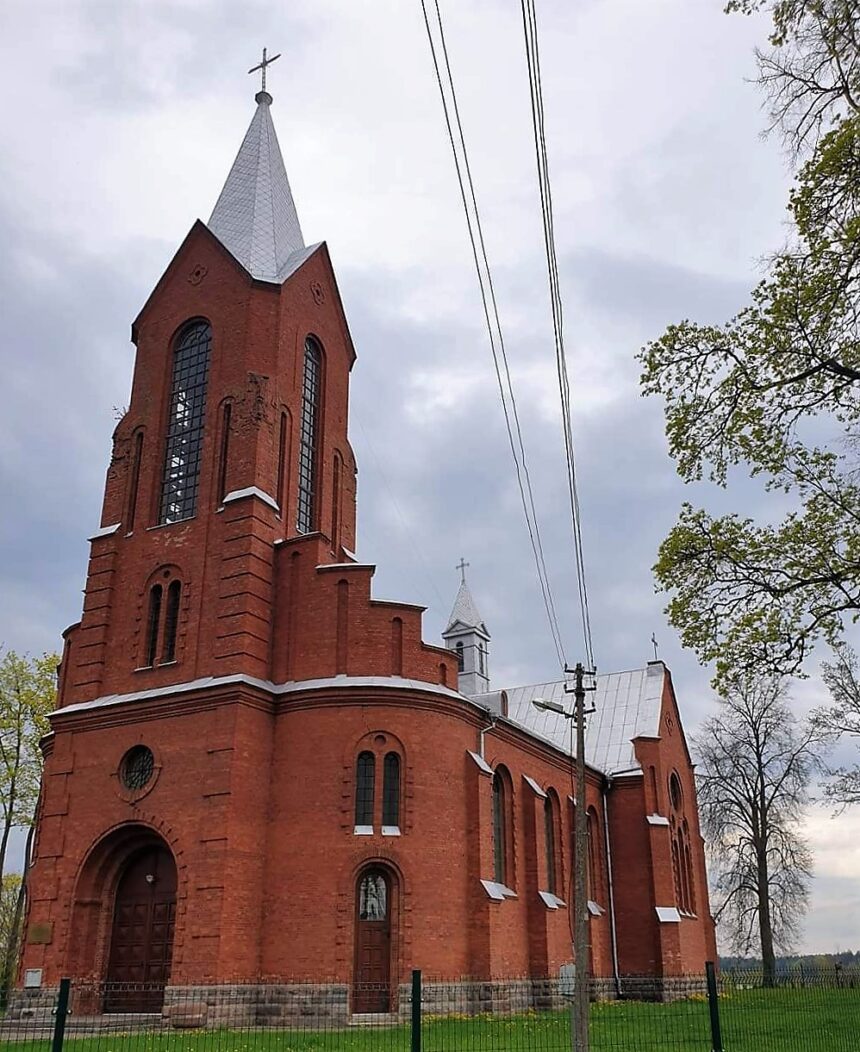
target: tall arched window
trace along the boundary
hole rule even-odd
[[[150,589],[147,627],[146,666],[153,666],[156,660],[162,600],[162,588],[161,584],[156,584]]]
[[[587,812],[586,823],[587,843],[588,881],[588,898],[597,903],[600,892],[599,844],[597,838],[597,819],[594,810],[589,808]]]
[[[383,827],[399,827],[400,811],[400,756],[396,753],[390,752],[385,755],[383,771],[383,806],[382,823]]]
[[[310,335],[305,341],[300,438],[297,519],[297,529],[299,533],[310,533],[316,528],[317,500],[318,436],[320,408],[321,352],[316,342]]]
[[[556,852],[555,811],[552,797],[548,793],[544,805],[545,837],[547,876],[547,891],[554,895],[557,895],[557,869]]]
[[[506,884],[507,872],[507,861],[506,857],[507,845],[507,826],[506,788],[502,775],[497,770],[493,777],[492,785],[493,821],[493,849],[494,881],[501,884]]]
[[[171,662],[175,660],[177,631],[181,592],[181,584],[179,580],[173,580],[168,587],[162,650],[162,662]]]
[[[186,327],[177,339],[174,352],[171,399],[167,425],[166,445],[159,520],[162,524],[180,521],[195,516],[205,415],[206,394],[211,342],[211,329],[207,323],[199,321]]]
[[[373,752],[363,751],[358,755],[356,768],[355,803],[355,826],[372,827],[373,822],[375,776],[375,758]]]

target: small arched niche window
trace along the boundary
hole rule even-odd
[[[455,648],[459,673],[464,671],[464,645],[462,641],[458,641]]]
[[[174,349],[172,381],[165,447],[165,457],[160,503],[159,524],[176,522],[193,517],[196,513],[199,476],[205,418],[205,409],[211,342],[211,328],[205,321],[196,321],[185,327],[178,336]]]
[[[369,751],[364,751],[359,754],[356,763],[355,798],[355,829],[372,829],[373,821],[375,776],[375,755]]]
[[[176,662],[178,630],[180,615],[182,588],[181,581],[173,576],[173,571],[168,568],[160,572],[161,580],[150,586],[148,596],[145,645],[143,657],[143,667],[150,667]]]
[[[308,335],[305,341],[299,448],[297,523],[297,531],[302,534],[313,532],[316,527],[318,492],[318,442],[320,407],[322,359],[320,348],[314,339]]]
[[[383,833],[388,829],[398,829],[400,822],[400,756],[394,752],[390,752],[385,755],[383,769],[383,806],[382,819]]]
[[[501,772],[497,769],[493,776],[492,785],[492,819],[494,882],[507,886],[508,872],[508,861],[507,857],[509,832],[508,825],[508,811],[509,807],[508,790],[505,778]]]
[[[674,811],[681,812],[683,805],[683,796],[680,779],[677,772],[673,771],[670,777],[669,786],[669,792],[671,805]]]

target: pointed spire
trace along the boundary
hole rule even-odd
[[[272,282],[282,280],[289,257],[306,249],[270,112],[272,97],[266,90],[256,93],[257,109],[210,218],[208,227],[222,243],[253,277]]]
[[[448,632],[457,623],[465,627],[478,629],[486,634],[486,628],[471,593],[465,578],[464,567],[458,566],[462,575],[461,583],[445,631]]]

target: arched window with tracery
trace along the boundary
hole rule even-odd
[[[176,575],[176,568],[166,567],[158,571],[158,580],[149,585],[146,600],[146,617],[142,661],[142,667],[151,667],[175,662],[177,658],[178,632],[181,615],[182,582]]]
[[[355,827],[372,827],[373,823],[374,798],[375,794],[375,755],[369,751],[364,751],[359,754],[356,764],[355,795]]]
[[[316,527],[318,495],[318,446],[321,388],[322,356],[319,346],[313,338],[308,336],[305,341],[304,363],[299,447],[297,531],[303,534],[313,532]]]
[[[160,501],[159,522],[163,524],[176,522],[193,517],[196,511],[205,418],[206,396],[211,345],[211,329],[207,322],[197,321],[186,326],[179,335],[174,346],[172,381],[166,434],[164,467]]]
[[[382,824],[384,829],[392,829],[399,828],[400,822],[400,756],[395,752],[390,752],[385,755],[383,770],[383,805]]]

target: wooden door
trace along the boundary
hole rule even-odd
[[[177,875],[174,860],[167,848],[156,846],[140,852],[131,859],[120,879],[116,894],[104,1010],[110,1012],[152,1012],[161,1010],[164,997],[164,988],[169,978],[175,922]]]
[[[388,1013],[391,1007],[390,984],[391,949],[391,884],[385,873],[371,869],[360,876],[356,891],[355,967],[352,1012],[357,1013]]]

